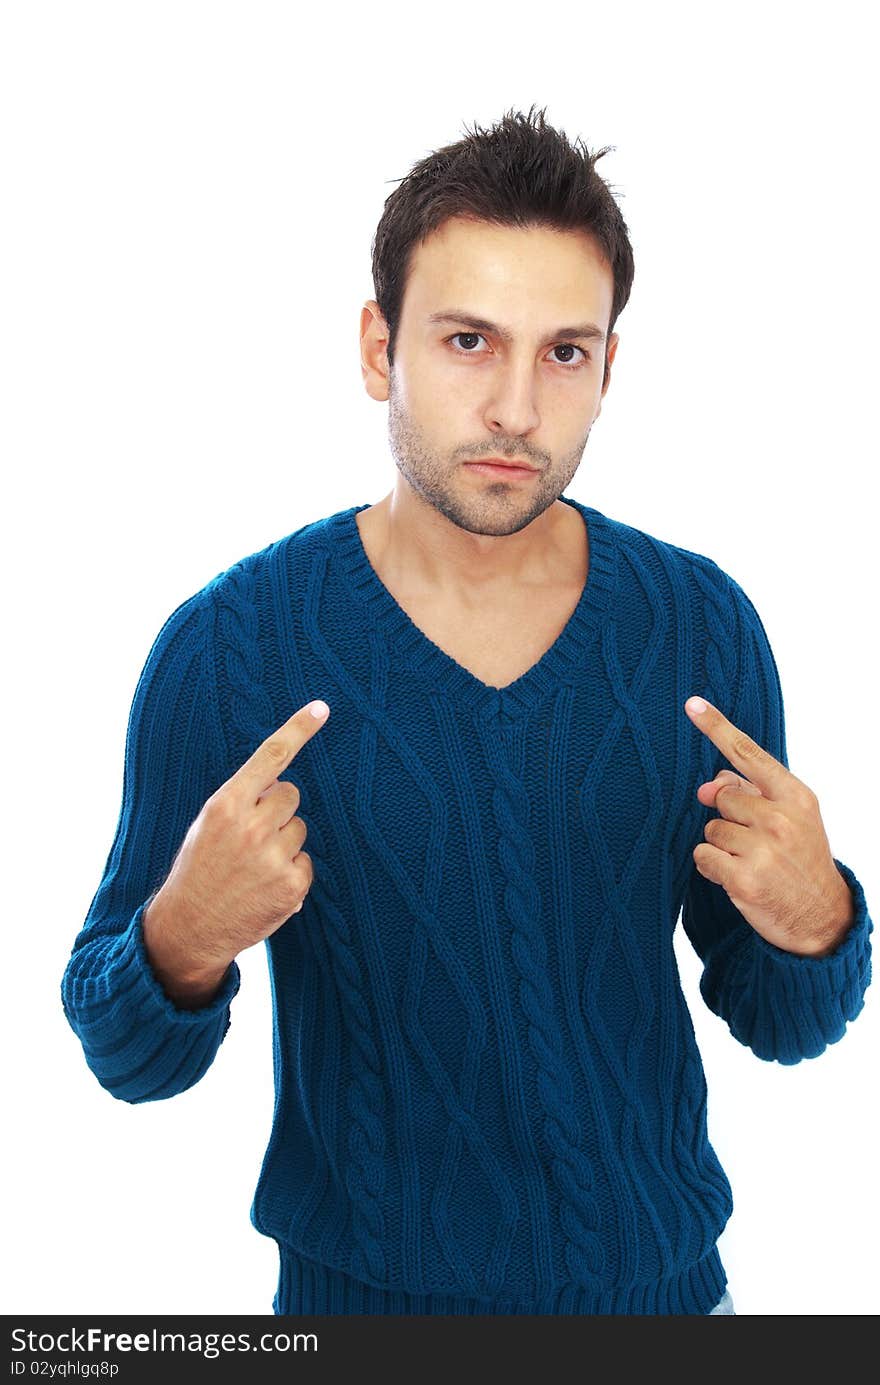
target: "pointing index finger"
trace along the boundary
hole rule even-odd
[[[780,798],[792,776],[784,765],[728,719],[716,708],[704,699],[690,698],[685,703],[685,708],[694,724],[721,750],[730,763],[768,798]],[[698,709],[701,702],[706,710]]]
[[[231,777],[231,781],[250,791],[261,793],[285,770],[302,748],[325,723],[329,709],[326,703],[320,700],[315,700],[300,709],[263,741]]]

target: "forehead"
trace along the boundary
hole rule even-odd
[[[409,314],[419,318],[449,303],[460,303],[489,317],[494,312],[508,319],[518,310],[567,322],[571,316],[593,316],[593,320],[606,324],[610,317],[614,286],[612,271],[598,243],[585,231],[561,231],[545,226],[512,227],[451,217],[412,251],[405,297]]]

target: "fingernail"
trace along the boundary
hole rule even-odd
[[[316,700],[309,704],[309,711],[314,718],[319,719],[325,716],[329,710],[328,704],[322,700]]]
[[[706,711],[708,705],[705,700],[697,696],[693,696],[686,701],[686,706],[689,711],[695,714],[700,714]]]

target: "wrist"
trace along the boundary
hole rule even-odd
[[[829,955],[837,949],[846,937],[855,919],[855,905],[851,889],[848,883],[840,873],[836,871],[839,888],[835,887],[834,892],[835,902],[829,910],[825,923],[810,946],[797,950],[803,955],[821,958]]]
[[[142,937],[147,958],[157,980],[172,1001],[186,1008],[194,1008],[209,1003],[219,989],[233,959],[198,959],[184,921],[184,912],[179,901],[173,901],[159,890],[149,902],[142,915]]]

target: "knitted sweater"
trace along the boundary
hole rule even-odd
[[[100,1084],[130,1103],[170,1098],[202,1079],[226,1036],[241,974],[233,962],[218,996],[203,1009],[178,1008],[153,975],[142,941],[141,916],[205,799],[297,708],[316,696],[329,702],[330,718],[281,775],[297,783],[315,877],[303,907],[266,941],[273,1005],[274,1123],[250,1211],[254,1226],[280,1248],[276,1313],[403,1313],[708,1314],[727,1283],[716,1243],[734,1207],[729,1183],[707,1135],[707,1085],[672,946],[678,917],[702,962],[701,997],[758,1058],[788,1064],[819,1055],[861,1011],[870,977],[870,920],[862,887],[850,868],[834,858],[854,897],[855,919],[840,946],[823,958],[794,955],[767,942],[696,868],[691,855],[713,810],[699,804],[696,787],[730,765],[682,710],[689,693],[700,693],[787,765],[781,685],[765,629],[745,591],[711,559],[658,539],[564,496],[587,524],[590,569],[578,604],[556,641],[530,669],[501,690],[483,683],[426,637],[392,597],[370,564],[354,517],[362,504],[309,523],[221,572],[171,613],[155,639],[136,687],[127,731],[121,812],[103,875],[63,976],[62,1005]]]

